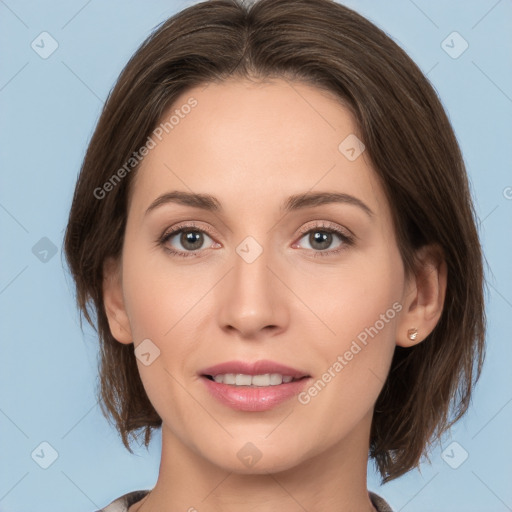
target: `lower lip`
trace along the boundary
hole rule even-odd
[[[304,378],[299,380],[272,386],[264,386],[260,387],[252,386],[237,386],[218,383],[203,376],[201,378],[204,382],[209,392],[220,402],[236,410],[257,412],[271,409],[277,406],[301,392],[311,378]]]

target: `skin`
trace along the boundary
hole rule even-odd
[[[367,457],[373,408],[388,373],[395,345],[408,346],[421,342],[432,330],[441,316],[446,284],[446,266],[433,247],[418,255],[423,264],[415,275],[407,277],[397,246],[389,205],[366,152],[351,162],[337,149],[342,139],[358,132],[353,117],[334,95],[305,84],[280,80],[262,83],[237,80],[200,86],[183,93],[166,115],[193,96],[199,104],[145,156],[133,183],[121,261],[105,262],[104,298],[112,334],[121,343],[138,345],[149,337],[161,353],[148,367],[137,360],[140,375],[149,398],[162,419],[162,455],[158,481],[148,497],[130,507],[129,512],[170,511],[274,511],[293,512],[306,510],[329,512],[374,510],[367,493]],[[273,360],[302,370],[317,381],[366,327],[372,326],[397,302],[402,308],[306,406],[293,398],[267,412],[236,412],[212,398],[197,373],[201,368],[229,360]],[[184,221],[195,223],[190,232],[210,227],[194,257],[170,256],[156,241],[167,230]],[[309,191],[332,191],[354,195],[373,211],[372,217],[352,204],[328,204],[282,214],[280,206],[288,196]],[[160,194],[174,190],[212,194],[224,206],[222,214],[170,202],[145,214],[146,209]],[[351,246],[334,234],[330,243],[316,244],[312,236],[327,223],[356,235]],[[264,250],[254,262],[248,264],[235,250],[247,236],[253,237]],[[244,466],[236,453],[249,441],[261,452],[261,459],[251,467]],[[183,238],[175,234],[165,245],[181,252],[192,251]],[[420,334],[411,341],[406,332],[415,326]],[[339,254],[317,255],[343,247]],[[314,231],[304,234],[298,230],[305,227]]]

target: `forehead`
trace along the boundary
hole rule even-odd
[[[280,207],[285,197],[295,194],[318,190],[329,190],[358,196],[376,210],[383,207],[384,198],[365,152],[355,159],[349,159],[344,152],[347,145],[357,144],[358,128],[352,114],[333,94],[307,84],[276,79],[270,82],[258,83],[242,80],[205,84],[188,90],[181,94],[160,120],[158,137],[153,137],[155,145],[144,158],[136,174],[133,186],[133,207],[141,213],[158,195],[173,190],[210,194],[239,211],[250,204],[268,207],[274,202],[276,209]]]

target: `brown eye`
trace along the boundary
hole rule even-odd
[[[300,240],[306,239],[305,248],[315,252],[315,256],[327,256],[336,254],[353,244],[353,239],[342,231],[332,227],[326,228],[319,226],[311,229],[302,231],[303,236]],[[336,242],[337,237],[339,241],[335,247],[331,249],[332,245]],[[303,246],[299,241],[298,245]]]
[[[210,240],[210,247],[213,245],[214,241],[205,231],[194,226],[179,226],[174,229],[165,233],[158,242],[170,254],[184,257],[191,256],[196,256],[196,252],[200,252],[205,246],[207,241]]]

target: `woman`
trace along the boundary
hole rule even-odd
[[[463,161],[454,133],[434,90],[411,59],[382,31],[352,10],[328,0],[262,0],[248,6],[234,0],[213,0],[191,6],[163,23],[137,51],[120,76],[106,104],[87,151],[75,191],[65,242],[66,256],[77,287],[77,304],[92,324],[88,304],[93,306],[101,344],[101,395],[103,412],[113,419],[126,447],[142,428],[147,446],[153,429],[162,427],[162,454],[159,477],[154,489],[131,492],[112,501],[103,511],[232,510],[387,511],[392,507],[365,487],[368,456],[374,460],[385,483],[417,466],[427,447],[466,412],[473,385],[480,373],[484,351],[484,326],[482,255]]]

